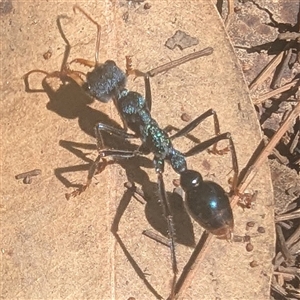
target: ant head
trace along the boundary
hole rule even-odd
[[[124,89],[126,82],[126,74],[117,66],[115,62],[111,60],[107,60],[104,64],[98,64],[92,71],[87,73],[86,78],[86,82],[83,87],[91,96],[98,100],[102,102],[108,102],[111,98],[116,98],[120,90]]]

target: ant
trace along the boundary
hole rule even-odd
[[[126,72],[122,71],[112,59],[103,63],[99,62],[101,26],[77,4],[73,8],[74,12],[79,11],[97,26],[97,33],[95,57],[95,61],[91,61],[81,58],[74,59],[70,64],[77,63],[93,68],[91,72],[84,73],[70,70],[68,66],[60,71],[63,75],[72,79],[92,97],[105,103],[112,99],[125,127],[121,129],[102,123],[98,123],[95,128],[98,156],[92,165],[89,171],[86,184],[66,195],[66,198],[75,197],[85,191],[90,184],[94,175],[102,171],[109,163],[105,158],[110,157],[114,159],[126,159],[153,153],[153,163],[157,176],[159,196],[162,206],[164,216],[167,222],[172,264],[173,278],[171,295],[174,296],[174,289],[178,271],[175,250],[175,230],[169,201],[167,197],[163,177],[165,160],[169,163],[175,172],[180,175],[180,184],[185,193],[185,203],[190,214],[203,228],[220,237],[229,238],[233,232],[234,222],[228,195],[222,187],[213,181],[204,181],[200,173],[187,167],[186,157],[198,154],[213,145],[211,153],[223,155],[230,150],[231,154],[234,174],[232,182],[232,191],[235,192],[237,183],[238,167],[234,144],[230,134],[226,133],[221,134],[217,113],[211,109],[201,115],[171,136],[161,128],[151,114],[152,99],[150,81],[151,77],[198,57],[211,54],[214,49],[208,48],[194,53],[145,73],[132,68],[131,57],[126,56]],[[172,141],[178,137],[185,136],[194,129],[204,120],[210,116],[214,117],[215,136],[207,141],[198,144],[185,153],[180,152],[173,146]],[[136,138],[140,139],[141,145],[132,151],[126,150],[105,149],[101,131],[125,140]],[[143,77],[145,82],[145,98],[137,92],[128,90],[125,85],[129,74],[138,77]],[[217,150],[217,143],[225,139],[229,140],[229,147],[221,150]],[[56,72],[48,75],[53,76],[61,75]],[[80,76],[85,75],[85,82]],[[132,130],[130,134],[127,129]]]

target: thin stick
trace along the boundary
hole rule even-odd
[[[278,224],[275,225],[279,244],[281,249],[281,253],[282,253],[284,257],[286,262],[288,265],[292,263],[292,256],[289,250],[288,249],[283,233],[281,226]]]
[[[292,48],[290,48],[286,50],[285,49],[283,58],[282,63],[279,68],[278,72],[275,73],[275,75],[276,75],[271,84],[271,88],[276,88],[280,87],[281,83],[281,80],[284,72],[286,68],[287,67],[291,57],[292,53]]]
[[[300,135],[300,131],[298,131],[295,136],[292,142],[291,143],[290,149],[289,150],[291,154],[293,154],[295,149],[297,146],[299,142]]]
[[[183,271],[175,287],[175,299],[183,298],[183,295],[188,287],[190,286],[195,275],[199,270],[200,266],[206,255],[214,239],[214,235],[205,231],[202,236],[195,249],[189,261]]]
[[[289,161],[289,159],[285,156],[281,155],[277,149],[275,147],[272,152],[272,153],[281,164],[288,165]]]
[[[228,5],[228,13],[224,23],[225,23],[225,28],[228,28],[229,24],[230,25],[232,17],[234,13],[234,2],[233,0],[229,0],[227,1]]]
[[[238,187],[239,194],[243,193],[251,182],[258,171],[260,166],[267,160],[267,158],[273,149],[291,125],[293,121],[300,113],[300,102],[299,102],[279,129],[274,135],[261,153],[245,175]],[[197,245],[186,267],[182,273],[175,287],[176,299],[182,298],[186,290],[191,284],[195,275],[199,270],[207,252],[213,241],[214,237],[211,233],[207,234],[205,231],[203,234],[205,240],[202,247],[199,252],[198,248],[200,241]],[[232,208],[236,206],[239,200],[239,195],[234,195],[231,199],[231,204]],[[197,250],[196,258],[194,258],[194,254]],[[201,244],[204,241],[200,240]]]
[[[282,296],[284,297],[288,294],[287,293],[284,288],[275,281],[274,276],[271,284],[272,289],[278,293]]]
[[[262,165],[262,163],[266,161],[268,156],[272,153],[272,151],[277,144],[285,133],[290,127],[295,119],[300,115],[300,101],[294,108],[281,126],[271,139],[262,152],[258,157],[252,166],[249,167],[249,169],[241,183],[238,190],[239,190],[242,194],[245,189],[250,183],[253,179],[258,171],[260,166]],[[234,196],[232,202],[235,206],[238,202],[238,196]]]
[[[287,50],[290,48],[293,42],[288,42],[290,43],[287,43],[283,50],[271,60],[258,76],[255,78],[249,86],[250,91],[251,90],[259,84],[265,81],[271,74],[280,63],[281,62],[285,52]]]
[[[266,80],[271,74],[277,66],[278,66],[282,59],[284,53],[283,51],[281,52],[273,58],[261,72],[252,82],[249,86],[250,91],[251,90],[258,85]]]
[[[299,39],[298,37],[297,50],[297,60],[299,64],[300,62],[300,46]],[[299,6],[298,12],[297,23],[297,28],[298,26],[297,30],[299,34],[300,32],[300,8]]]
[[[167,63],[151,70],[146,73],[151,77],[152,77],[158,74],[176,67],[189,61],[199,58],[199,57],[211,55],[213,53],[213,49],[212,47],[208,47],[206,48],[201,50],[187,55],[178,59]]]
[[[36,176],[40,175],[42,171],[39,169],[35,169],[33,170],[19,174],[14,177],[17,179],[24,179],[25,177],[29,177]]]
[[[299,225],[295,232],[291,235],[286,242],[287,246],[291,252],[292,253],[296,253],[299,249],[299,245],[298,245],[300,237],[300,227]],[[284,258],[281,252],[278,252],[275,259],[274,264],[274,270],[275,270],[284,262]]]
[[[283,86],[259,96],[259,98],[254,100],[253,101],[254,104],[259,104],[270,98],[271,98],[288,90],[291,88],[292,88],[298,84],[300,84],[300,82],[299,80],[295,80]]]
[[[300,218],[300,209],[297,210],[293,212],[288,213],[276,216],[275,219],[276,224],[278,222],[279,222],[295,219],[296,219]]]
[[[274,271],[273,274],[274,275],[278,275],[284,277],[284,279],[288,280],[289,281],[290,281],[295,278],[295,275],[287,273]]]

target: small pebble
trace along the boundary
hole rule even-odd
[[[183,113],[181,116],[182,121],[189,122],[191,120],[191,116],[186,113]]]
[[[244,237],[242,236],[234,235],[232,239],[234,243],[235,242],[244,242]]]
[[[252,244],[251,243],[247,243],[246,246],[246,250],[249,252],[253,251],[253,247],[254,248]]]
[[[52,51],[49,49],[48,51],[43,54],[43,58],[46,60],[50,59],[52,55]]]
[[[151,6],[147,1],[144,5],[144,9],[147,10],[151,8]]]
[[[250,221],[248,222],[247,222],[246,226],[246,230],[250,230],[248,229],[254,227],[255,223],[256,222]]]
[[[265,228],[261,226],[257,228],[257,231],[260,233],[265,233]]]
[[[250,262],[250,266],[253,268],[258,266],[258,262],[256,260],[252,260],[254,261]]]

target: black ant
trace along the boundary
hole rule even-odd
[[[187,61],[212,53],[212,47],[194,53],[145,73],[132,68],[131,57],[126,57],[126,72],[122,71],[113,60],[108,60],[104,63],[99,62],[101,26],[95,21],[79,6],[75,5],[73,9],[82,13],[97,26],[97,37],[95,57],[95,62],[80,58],[74,60],[70,63],[79,63],[94,69],[86,74],[71,70],[67,67],[62,71],[64,76],[71,78],[91,96],[102,102],[107,102],[112,99],[120,115],[124,125],[124,130],[102,123],[98,123],[95,128],[97,143],[98,156],[89,171],[86,184],[66,195],[67,198],[75,197],[83,192],[90,184],[93,176],[104,169],[108,163],[104,158],[111,157],[118,159],[130,158],[143,155],[154,154],[153,163],[158,179],[158,188],[164,216],[167,221],[173,273],[173,282],[171,295],[174,295],[174,288],[178,271],[175,250],[175,232],[172,214],[166,192],[163,177],[165,161],[168,161],[176,173],[180,174],[180,184],[185,192],[185,200],[188,210],[193,218],[203,227],[210,232],[220,237],[230,238],[234,225],[233,216],[228,196],[222,187],[213,181],[204,181],[200,173],[187,167],[186,158],[197,154],[212,146],[211,152],[215,154],[224,154],[229,150],[231,151],[234,174],[232,182],[232,192],[236,189],[238,170],[237,160],[234,146],[230,133],[220,134],[219,122],[216,112],[211,109],[201,115],[187,125],[172,136],[168,136],[167,132],[163,130],[151,115],[152,98],[150,84],[150,78],[160,73],[175,67]],[[183,153],[173,147],[172,140],[186,135],[190,132],[209,116],[213,116],[216,136],[195,146],[187,152]],[[104,149],[102,131],[118,137],[125,140],[139,137],[142,143],[138,148],[133,151],[124,150]],[[126,88],[126,83],[128,75],[133,75],[137,77],[143,77],[145,82],[145,98],[137,92],[131,91]],[[229,149],[217,150],[217,143],[225,139],[229,139]],[[58,76],[57,72],[49,75],[50,76]],[[81,75],[85,75],[86,80],[81,79]],[[134,133],[127,133],[128,128]],[[101,159],[104,163],[99,165]]]

